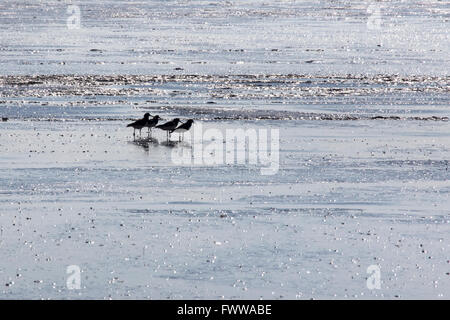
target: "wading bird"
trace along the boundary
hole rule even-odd
[[[150,114],[146,112],[143,118],[136,121],[127,125],[127,127],[133,127],[134,131],[133,134],[134,139],[135,137],[135,131],[138,130],[139,130],[141,137],[141,131],[144,126],[146,126],[149,121]]]
[[[151,133],[151,129],[156,126],[158,122],[161,118],[157,115],[155,116],[146,123],[145,127],[148,127],[148,131],[149,137]]]
[[[171,139],[170,138],[171,131],[175,130],[177,127],[180,120],[179,118],[176,118],[171,121],[165,123],[161,125],[156,126],[156,128],[157,128],[167,131],[167,140]]]
[[[184,133],[188,131],[191,127],[194,121],[193,119],[189,119],[184,123],[179,126],[174,130],[171,131],[172,134],[174,132],[179,133],[179,141],[185,140],[184,139]]]

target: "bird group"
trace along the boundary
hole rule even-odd
[[[158,125],[159,120],[162,120],[158,115],[154,116],[150,119],[151,116],[150,113],[145,113],[143,118],[136,121],[127,125],[127,127],[131,127],[134,129],[133,134],[134,139],[137,131],[135,130],[139,130],[139,134],[141,137],[141,131],[144,127],[148,127],[148,134],[151,135],[151,129],[155,127],[166,131],[167,135],[167,140],[169,140],[170,136],[173,132],[180,133],[179,139],[181,142],[182,136],[184,139],[184,133],[190,129],[194,121],[192,118],[183,123],[179,118],[176,118],[163,124]]]

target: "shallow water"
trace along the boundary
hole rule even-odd
[[[271,1],[254,0],[234,1],[114,1],[110,0],[65,2],[61,1],[39,1],[5,0],[0,4],[1,74],[8,74],[176,74],[297,74],[403,74],[448,75],[449,52],[449,10],[447,2],[434,0],[386,1],[377,4],[367,1]],[[69,4],[78,5],[80,10],[80,29],[69,29],[66,22],[74,15],[67,12]]]
[[[449,109],[448,5],[441,1],[382,1],[382,24],[379,30],[368,28],[367,1],[248,1],[215,3],[207,1],[99,1],[92,3],[80,0],[82,30],[69,30],[66,25],[68,3],[53,1],[30,2],[5,0],[0,5],[0,116],[10,118],[0,124],[0,298],[106,299],[110,298],[159,299],[273,298],[278,299],[345,298],[448,298],[450,294],[449,259],[450,132]],[[174,162],[173,153],[226,145],[226,139],[203,136],[179,142],[176,133],[168,144],[164,133],[155,129],[150,140],[145,132],[135,140],[126,124],[148,112],[167,118],[195,118],[194,130],[217,130],[225,135],[227,129],[279,130],[279,168],[275,175],[261,175],[261,164],[253,164],[181,165]],[[68,265],[81,266],[81,290],[67,290]],[[379,265],[381,272],[381,290],[371,290],[366,285],[368,266]]]

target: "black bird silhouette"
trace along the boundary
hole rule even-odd
[[[170,137],[171,131],[172,131],[177,128],[179,121],[180,123],[180,118],[176,118],[171,121],[165,123],[161,125],[156,126],[156,128],[157,128],[167,131],[167,139],[171,138]]]
[[[179,126],[175,129],[171,131],[171,133],[175,132],[180,134],[179,139],[179,141],[183,140],[181,138],[182,136],[184,141],[184,133],[188,131],[191,127],[194,121],[193,119],[189,119],[184,123]]]
[[[145,127],[148,127],[148,133],[150,136],[151,130],[152,128],[156,126],[158,122],[161,118],[160,119],[159,115],[157,115],[155,116],[146,123]]]
[[[133,133],[133,137],[135,137],[135,133],[136,129],[139,130],[141,136],[141,131],[144,126],[148,123],[150,115],[149,113],[145,113],[143,118],[136,121],[127,125],[127,127],[133,127],[134,131]]]

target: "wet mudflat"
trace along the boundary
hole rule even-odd
[[[368,28],[367,2],[285,1],[263,5],[259,0],[216,4],[202,1],[136,2],[131,7],[124,2],[103,0],[94,3],[79,1],[82,29],[67,29],[67,4],[49,0],[46,5],[10,0],[0,3],[0,116],[8,120],[0,123],[0,298],[61,299],[173,299],[260,298],[273,299],[350,298],[449,298],[450,145],[448,53],[448,12],[444,2],[398,1],[382,8],[381,29]],[[221,150],[226,158],[226,130],[278,131],[276,172],[262,175],[263,163],[208,163],[212,154]],[[150,139],[145,130],[135,140],[126,124],[146,113],[158,114],[166,121],[176,117],[196,120],[190,136],[180,143],[176,133],[168,144],[164,132],[154,130]],[[80,290],[69,290],[67,267],[76,265],[81,269]],[[380,267],[381,289],[368,288],[369,266]],[[192,162],[177,162],[179,154],[188,154]]]

